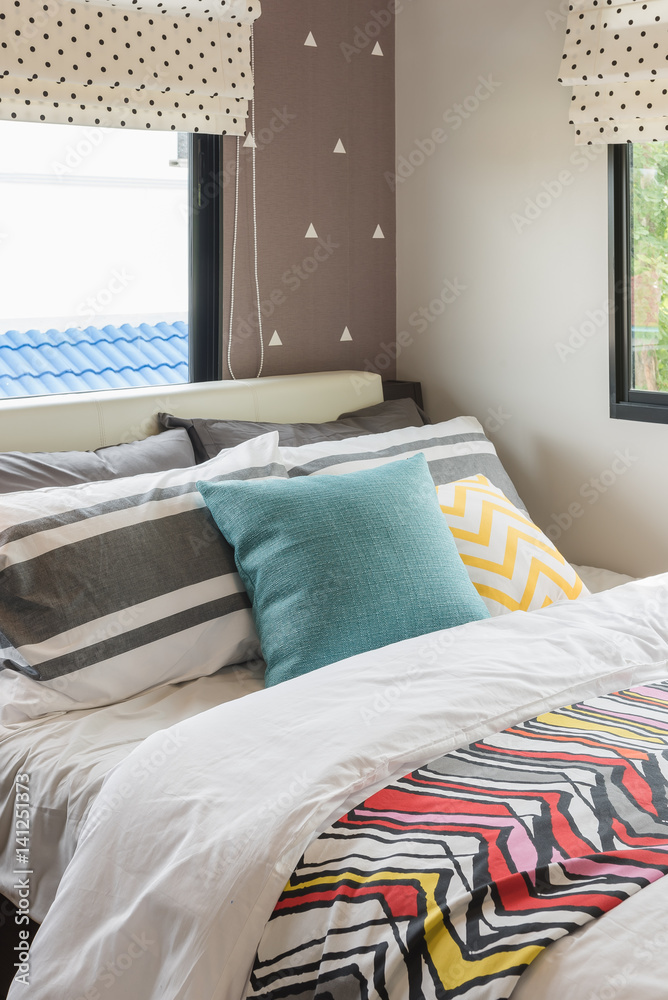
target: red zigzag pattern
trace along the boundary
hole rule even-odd
[[[668,872],[668,681],[601,697],[549,713],[446,756],[386,787],[337,822],[308,848],[278,902],[258,950],[248,997],[348,1000],[376,995],[387,1000],[467,998],[471,1000],[501,1000],[509,995],[522,971],[550,942],[577,929]]]

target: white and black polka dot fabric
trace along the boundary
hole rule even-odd
[[[560,82],[573,88],[570,120],[575,127],[576,144],[668,141],[668,0],[625,0],[615,3],[608,0],[572,0],[567,20],[565,48],[562,59]]]
[[[260,15],[260,0],[98,0],[94,4],[84,0],[0,0],[0,118],[26,121],[243,135],[253,86],[250,58],[250,33],[254,19]]]

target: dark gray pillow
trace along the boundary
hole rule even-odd
[[[304,423],[275,423],[197,418],[181,418],[165,413],[158,414],[159,422],[166,428],[187,428],[198,464],[207,460],[225,449],[230,448],[255,437],[273,431],[279,431],[279,445],[291,447],[328,440],[339,440],[369,434],[375,434],[407,427],[422,427],[426,421],[413,399],[406,398],[387,401],[343,416],[336,420],[320,424]]]
[[[95,451],[68,451],[48,453],[32,453],[10,452],[0,454],[0,494],[50,487],[68,486],[79,483],[109,480],[142,474],[189,467],[196,464],[193,449],[186,430],[176,429],[140,441],[101,448]]]
[[[358,410],[339,414],[338,421],[350,418],[360,418],[370,416],[395,413],[400,416],[405,415],[410,421],[403,426],[420,426],[432,423],[426,412],[411,398],[401,398],[394,400],[389,400]],[[413,418],[417,412],[421,423],[414,423]],[[388,426],[388,430],[397,428]]]

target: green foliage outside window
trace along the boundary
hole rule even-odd
[[[632,385],[634,389],[668,392],[668,143],[633,144],[631,169],[633,242],[632,251],[632,286],[633,370]]]

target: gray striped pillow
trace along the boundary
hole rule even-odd
[[[394,430],[384,433],[361,436],[340,441],[315,443],[296,447],[280,447],[279,452],[290,477],[317,474],[340,474],[380,466],[401,458],[407,458],[420,452],[424,453],[435,485],[443,485],[481,473],[520,509],[527,510],[499,459],[493,444],[488,439],[476,417],[462,416],[442,423]]]
[[[278,435],[274,431],[225,452],[197,467],[90,484],[11,494],[0,498],[0,722],[11,722],[52,712],[116,703],[154,686],[210,674],[222,667],[259,655],[259,645],[246,593],[236,571],[233,552],[218,531],[195,484],[197,480],[255,479],[287,476],[278,456]]]

